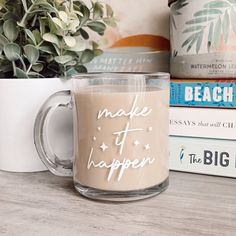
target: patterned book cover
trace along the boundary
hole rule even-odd
[[[225,108],[236,108],[236,81],[232,82],[210,82],[206,81],[202,82],[192,81],[177,81],[172,80],[170,87],[170,105],[173,106],[197,107],[202,107]]]
[[[116,27],[108,27],[105,32],[104,36],[101,38],[94,34],[91,39],[95,40],[103,50],[103,55],[96,57],[88,64],[86,66],[89,72],[157,72],[155,71],[169,72],[169,53],[170,49],[169,34],[169,8],[166,0],[148,0],[148,4],[146,0],[101,0],[104,4],[109,4],[113,11],[114,17],[116,20]],[[85,0],[89,2],[91,0]]]
[[[236,141],[221,140],[209,139],[191,138],[177,137],[170,137],[170,169],[179,171],[188,172],[199,173],[203,174],[216,175],[236,178]]]
[[[210,79],[219,78],[236,78],[236,63],[235,59],[236,55],[236,0],[180,0],[178,1],[174,1],[171,5],[171,51],[171,71],[174,76],[178,78],[206,78]]]

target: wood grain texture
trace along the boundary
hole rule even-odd
[[[46,235],[55,236],[91,235],[102,236],[124,235],[153,236],[196,236],[236,236],[236,179],[172,172],[170,176],[170,185],[167,191],[158,196],[148,199],[140,201],[128,203],[108,203],[92,201],[82,197],[74,191],[72,180],[68,178],[56,177],[48,172],[34,173],[14,173],[0,172],[0,235],[15,236],[48,236]]]

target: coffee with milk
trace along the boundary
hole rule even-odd
[[[169,94],[169,90],[159,90],[151,88],[146,88],[145,91],[136,92],[129,88],[118,86],[97,85],[84,90],[74,91],[73,96],[76,109],[73,114],[78,118],[74,125],[75,143],[74,178],[76,183],[97,189],[115,191],[128,191],[142,189],[154,186],[164,181],[168,176],[168,150],[167,146],[168,126],[168,112],[167,108],[168,104]]]

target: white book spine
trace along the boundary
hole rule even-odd
[[[197,108],[175,107],[170,107],[170,135],[174,136],[195,137],[212,138],[217,139],[221,139],[236,140],[236,110],[232,109],[223,109],[201,108]]]
[[[170,169],[179,171],[196,173],[214,175],[236,178],[236,141],[221,140],[209,139],[191,138],[177,137],[170,137]]]

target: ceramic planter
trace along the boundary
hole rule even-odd
[[[34,146],[33,135],[33,129],[35,118],[41,106],[47,97],[57,91],[70,89],[70,81],[63,81],[59,79],[0,79],[0,170],[19,172],[30,172],[46,170],[46,168],[39,158]],[[56,120],[52,118],[53,125],[50,129],[50,140],[52,140],[51,147],[60,155],[71,155],[72,149],[72,116],[67,109],[61,110],[59,109],[60,114]]]

